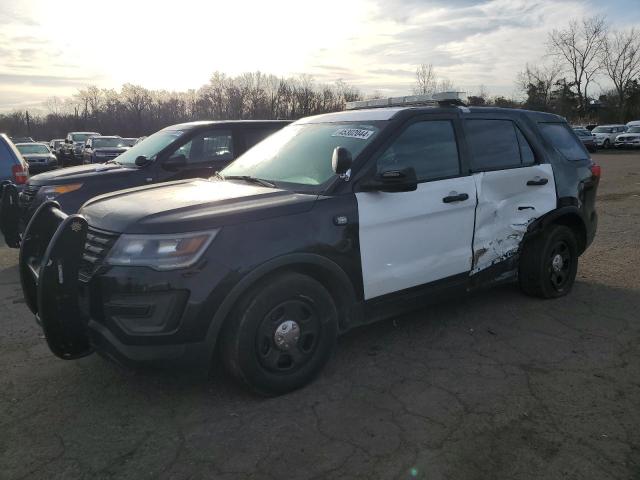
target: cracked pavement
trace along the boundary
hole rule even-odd
[[[305,389],[281,397],[265,399],[244,392],[218,372],[209,379],[179,371],[127,371],[95,355],[71,362],[59,360],[49,352],[42,335],[23,302],[17,272],[17,252],[0,246],[0,479],[150,478],[183,479],[310,479],[333,478],[376,479],[640,479],[640,153],[614,152],[593,156],[604,167],[598,202],[600,225],[595,242],[581,259],[576,286],[567,298],[545,301],[522,296],[515,285],[507,285],[355,330],[340,339],[336,353],[320,377]]]

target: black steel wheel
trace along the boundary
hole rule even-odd
[[[524,246],[520,257],[519,274],[519,284],[525,294],[546,298],[555,298],[568,294],[574,283],[577,271],[578,261],[578,252],[577,243],[574,233],[569,227],[562,225],[552,225],[535,238],[528,241]]]
[[[243,297],[232,315],[226,320],[222,335],[222,354],[227,370],[238,380],[256,392],[269,395],[285,393],[304,386],[316,376],[328,360],[335,346],[338,329],[338,318],[336,306],[329,292],[316,280],[308,276],[292,272],[278,275],[255,285]]]

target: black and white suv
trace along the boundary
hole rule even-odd
[[[300,387],[321,371],[342,331],[447,297],[455,297],[475,288],[518,279],[524,293],[549,299],[567,294],[574,283],[579,258],[595,236],[597,219],[594,205],[600,170],[564,119],[555,115],[519,110],[449,106],[364,108],[351,110],[302,119],[261,142],[211,180],[186,180],[107,194],[87,202],[77,215],[66,216],[52,201],[41,206],[28,227],[21,248],[20,268],[26,303],[39,318],[51,350],[60,358],[73,359],[98,351],[121,362],[192,362],[207,367],[219,357],[236,378],[259,393],[279,394]],[[415,97],[394,102],[416,102]]]

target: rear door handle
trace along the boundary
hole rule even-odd
[[[450,195],[445,197],[441,200],[445,203],[451,203],[455,202],[464,201],[468,199],[469,195],[465,193],[460,193],[462,194]]]
[[[548,183],[548,179],[546,178],[537,178],[539,179],[535,179],[527,181],[526,185],[529,186],[540,186],[545,185]]]

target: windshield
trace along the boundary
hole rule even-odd
[[[161,130],[141,141],[125,152],[117,157],[117,162],[123,165],[135,166],[136,157],[145,156],[149,161],[153,161],[158,153],[175,140],[182,136],[185,132],[181,130]]]
[[[121,138],[103,138],[96,137],[92,141],[93,148],[116,147],[122,147],[127,146],[126,142]]]
[[[73,142],[85,142],[88,138],[98,135],[95,133],[85,133],[81,134],[73,134],[71,137]]]
[[[275,133],[249,150],[221,172],[223,176],[250,176],[274,182],[282,182],[297,185],[314,186],[323,184],[334,176],[331,164],[333,150],[338,146],[346,147],[355,159],[358,155],[376,136],[384,122],[372,122],[362,123],[350,122],[341,123],[294,124]]]
[[[48,154],[50,153],[48,149],[45,145],[35,144],[26,144],[24,145],[16,145],[17,149],[23,154]]]
[[[638,127],[630,127],[627,131],[626,133],[640,133],[640,126],[636,126]]]
[[[613,128],[611,127],[597,127],[592,130],[593,133],[611,133],[613,132]]]

